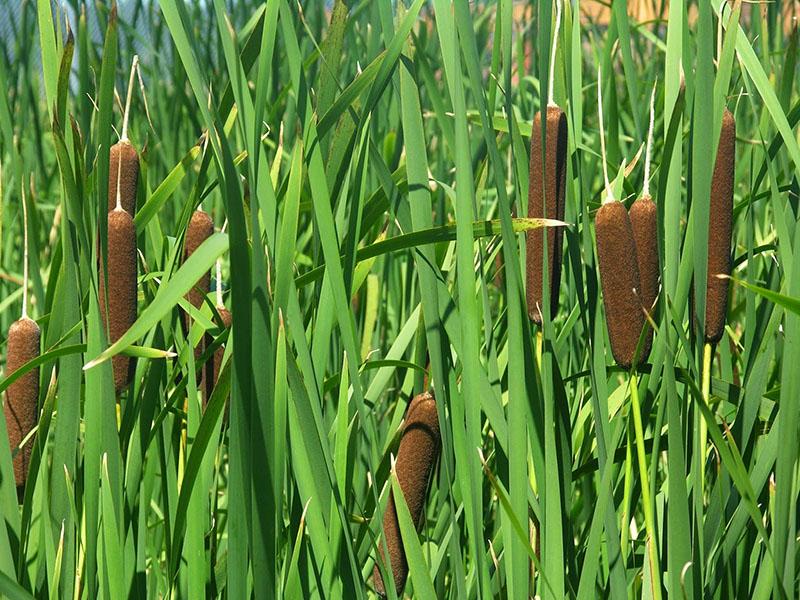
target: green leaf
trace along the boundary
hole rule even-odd
[[[421,246],[455,240],[457,236],[455,223],[411,232],[379,241],[361,248],[356,252],[356,262],[362,262],[383,255]],[[553,227],[566,226],[567,224],[560,221],[548,219],[516,218],[512,220],[514,233],[520,233],[540,227],[553,226]],[[494,221],[475,221],[472,226],[472,233],[475,238],[496,236],[501,234],[501,223],[498,219]],[[326,268],[322,266],[311,270],[296,278],[295,282],[298,287],[302,287],[321,278]]]
[[[800,298],[797,298],[775,292],[771,290],[733,277],[728,277],[732,281],[748,290],[753,292],[781,307],[797,315],[800,315]]]
[[[115,356],[130,346],[157,323],[177,305],[179,300],[194,286],[194,282],[198,281],[204,273],[208,272],[218,257],[228,249],[228,236],[220,233],[215,233],[206,240],[197,249],[169,279],[162,282],[158,293],[151,303],[141,314],[125,334],[95,358],[91,360],[82,368],[86,371],[93,368]]]
[[[153,217],[160,211],[171,196],[176,191],[201,152],[202,145],[200,142],[192,147],[155,190],[145,204],[137,210],[134,220],[138,234],[142,232]]]
[[[7,575],[4,573],[0,572],[0,593],[6,598],[10,600],[30,600],[34,598],[33,596]]]

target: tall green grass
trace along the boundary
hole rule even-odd
[[[653,23],[630,19],[623,0],[611,1],[609,24],[586,20],[580,0],[564,2],[554,73],[549,73],[556,10],[550,2],[532,2],[520,21],[514,1],[336,0],[330,10],[318,1],[130,0],[119,10],[102,2],[24,2],[0,63],[0,327],[5,334],[22,309],[22,193],[26,191],[30,233],[30,314],[42,329],[41,357],[0,382],[2,392],[29,369],[40,367],[40,410],[27,486],[18,500],[9,446],[0,444],[0,595],[15,598],[375,597],[372,574],[382,537],[382,515],[393,489],[410,572],[403,594],[421,598],[543,597],[795,598],[799,595],[797,544],[800,323],[800,266],[792,261],[800,244],[797,29],[788,29],[779,6],[672,2]],[[657,208],[661,276],[652,353],[635,378],[612,364],[597,266],[594,219],[604,194],[595,86],[602,77],[609,171],[615,196],[629,205],[641,193],[650,93],[657,86],[651,192]],[[525,292],[525,231],[541,224],[526,219],[531,121],[545,109],[549,77],[569,125],[563,271],[557,312],[540,329],[529,321]],[[100,310],[97,265],[108,250],[106,217],[110,146],[117,140],[133,53],[141,57],[141,85],[135,77],[129,136],[142,157],[135,224],[139,251],[138,318],[127,334],[109,347]],[[707,258],[711,177],[724,107],[735,113],[737,130],[732,277],[725,336],[705,353],[702,321]],[[427,385],[437,397],[442,448],[418,536],[392,471],[406,406]],[[184,261],[184,235],[193,211],[202,205],[219,230]],[[122,352],[137,358],[134,383],[116,402],[110,358]],[[200,366],[224,345],[223,369],[204,411]],[[222,258],[222,278],[199,309],[184,296]],[[225,330],[215,308],[217,285],[234,324]],[[653,514],[652,538],[645,529],[645,514]]]

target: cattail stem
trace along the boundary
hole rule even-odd
[[[623,493],[622,502],[621,506],[622,510],[622,517],[620,522],[624,525],[620,529],[620,548],[621,556],[627,556],[630,531],[629,522],[630,524],[630,502],[633,477],[633,470],[632,445],[630,426],[626,430]]]
[[[710,386],[712,355],[712,343],[706,342],[703,349],[703,357],[701,377],[701,384],[702,400],[706,406],[708,406],[710,397]],[[700,497],[700,501],[704,504],[705,472],[705,456],[708,432],[706,420],[701,416],[699,423],[699,444],[698,446],[700,470],[699,471],[701,484]]]
[[[556,8],[556,16],[555,29],[551,51],[550,64],[548,87],[548,106],[554,106],[554,77],[556,56],[558,37],[560,27],[561,15],[561,4],[559,0],[554,0]]]
[[[605,190],[606,196],[603,201],[605,203],[614,201],[609,181],[607,165],[607,158],[605,142],[602,91],[602,77],[601,68],[598,66],[598,80],[597,84],[598,90],[598,110],[601,146],[602,162]]]
[[[660,600],[661,596],[660,571],[656,538],[656,533],[653,508],[650,491],[648,470],[644,442],[644,437],[638,391],[638,379],[635,369],[630,376],[631,411],[633,416],[636,441],[637,460],[641,479],[641,490],[646,529],[648,554],[653,585],[652,596],[655,600]]]
[[[654,104],[657,81],[651,93],[648,135],[646,146],[643,189],[642,196],[650,196],[650,182],[651,160],[653,138],[654,120]]]
[[[23,182],[22,189],[23,229],[23,241],[24,245],[23,250],[23,298],[21,315],[24,320],[28,315],[27,309],[28,303],[29,269],[28,229],[28,222],[27,205],[24,186]]]
[[[540,369],[542,362],[543,344],[543,334],[541,328],[536,333],[536,354],[537,365]]]
[[[137,60],[136,67],[136,72],[138,79],[141,95],[146,117],[150,126],[151,130],[155,130],[154,129],[150,115],[144,82],[142,77],[140,65]]]
[[[129,113],[135,74],[139,60],[138,55],[134,55],[131,68],[128,85],[125,108],[123,118],[123,126],[120,141],[128,141],[127,133],[128,129]]]
[[[120,183],[122,171],[122,152],[119,152],[118,160],[117,165],[116,190],[115,194],[116,202],[115,210],[123,210],[121,199]]]
[[[720,4],[720,8],[718,17],[717,34],[717,65],[719,68],[719,63],[721,59],[722,54],[723,38],[723,14],[725,5],[728,0],[721,0]]]

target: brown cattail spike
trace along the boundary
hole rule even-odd
[[[723,116],[716,161],[712,177],[709,213],[708,256],[705,321],[705,342],[716,343],[723,337],[727,310],[728,280],[717,275],[730,275],[731,263],[730,264],[732,225],[733,191],[735,160],[736,129],[734,115],[726,108]]]
[[[37,366],[8,387],[4,411],[11,450],[15,450],[36,425],[38,413],[39,379],[39,369]],[[11,325],[8,335],[8,351],[6,367],[6,377],[31,360],[39,356],[40,344],[40,329],[36,322],[27,317],[22,317]],[[33,442],[29,440],[19,451],[14,458],[13,465],[15,479],[18,490],[22,491],[26,482]]]
[[[642,306],[648,313],[652,315],[657,297],[660,271],[659,264],[657,228],[657,208],[651,197],[647,195],[640,198],[633,203],[629,211],[629,216],[636,248],[636,252],[640,281],[639,293]],[[653,331],[651,326],[647,323],[647,331],[640,355],[641,362],[647,361],[652,343]]]
[[[108,213],[108,263],[107,274],[108,278],[107,293],[104,283],[104,270],[101,263],[99,295],[101,314],[109,334],[109,343],[115,342],[129,329],[136,319],[137,313],[137,253],[135,225],[130,214],[124,210],[118,209]],[[115,389],[118,394],[125,389],[132,379],[133,362],[130,357],[119,354],[112,358]],[[106,323],[106,294],[108,298],[108,320]]]
[[[639,338],[645,322],[639,292],[640,280],[636,249],[630,219],[627,211],[621,202],[606,202],[596,213],[596,235],[598,258],[608,331],[613,355],[619,365],[629,369],[633,363]]]
[[[113,211],[117,205],[117,193],[119,192],[120,203],[123,209],[128,212],[131,216],[135,214],[136,206],[136,200],[139,172],[139,160],[137,152],[128,140],[121,140],[110,148],[108,191],[108,212]]]
[[[542,164],[541,131],[541,115],[537,112],[532,125],[528,206],[528,217],[563,220],[567,162],[567,122],[565,114],[558,106],[547,106],[544,159]],[[527,232],[527,300],[529,316],[538,324],[542,323],[543,281],[544,260],[543,247],[545,235],[547,236],[547,279],[549,283],[551,318],[557,310],[562,256],[562,233],[560,228],[552,227],[546,229],[538,228]]]
[[[426,392],[414,397],[408,408],[395,466],[397,477],[415,527],[420,528],[423,510],[432,473],[440,448],[440,432],[436,404],[432,394]],[[401,595],[408,573],[408,565],[400,534],[393,493],[389,499],[383,521],[383,529],[396,591]],[[381,595],[385,595],[386,588],[376,564],[374,571],[374,580],[376,591]],[[379,547],[382,561],[384,557],[382,543]]]
[[[192,215],[187,228],[186,234],[184,254],[184,260],[188,259],[202,243],[214,233],[214,226],[211,217],[205,212],[201,210],[196,210]],[[186,296],[187,300],[196,308],[200,308],[210,288],[210,272],[206,272],[196,283]],[[188,318],[186,324],[188,331]]]

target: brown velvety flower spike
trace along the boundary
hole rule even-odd
[[[728,109],[724,110],[718,150],[712,178],[709,214],[707,285],[706,292],[705,343],[717,343],[723,337],[726,319],[729,279],[716,277],[720,274],[730,276],[731,264],[730,259],[731,251],[733,188],[735,161],[736,128],[734,116]]]
[[[429,484],[440,449],[440,432],[436,404],[432,393],[426,392],[415,397],[408,407],[395,466],[397,477],[411,517],[418,530],[420,526]],[[408,573],[408,565],[401,537],[393,494],[391,494],[383,519],[384,536],[389,555],[389,561],[396,591],[400,596],[404,587]],[[385,597],[386,587],[376,564],[374,571],[374,580],[376,591]],[[385,561],[382,543],[379,547],[380,559]]]
[[[621,367],[630,368],[634,361],[639,338],[645,322],[639,295],[640,279],[636,248],[630,219],[627,211],[622,203],[614,201],[604,204],[596,213],[596,235],[599,266],[607,324],[612,352],[615,360]]]
[[[104,270],[101,261],[99,294],[101,315],[108,330],[109,343],[114,343],[125,333],[136,320],[137,312],[137,253],[135,225],[129,213],[119,207],[108,214],[108,266],[107,271],[108,281],[106,286],[104,280]],[[134,362],[130,357],[120,354],[112,358],[115,389],[118,394],[131,382]],[[106,288],[107,287],[108,304],[106,312]]]
[[[15,450],[36,425],[38,416],[39,378],[39,368],[37,367],[16,380],[7,390],[4,412],[11,450]],[[9,330],[7,342],[8,350],[6,368],[6,376],[10,375],[29,361],[39,356],[40,348],[40,329],[36,322],[24,316],[12,324]],[[13,459],[14,476],[18,490],[22,490],[25,486],[33,444],[33,440],[28,440]]]
[[[533,122],[531,140],[529,193],[528,198],[528,217],[533,218],[543,218],[563,220],[567,162],[567,122],[565,114],[558,106],[548,106],[546,112],[544,163],[542,163],[541,130],[541,115],[537,113]],[[547,240],[547,255],[546,276],[549,283],[550,311],[552,317],[558,309],[563,235],[560,227],[531,229],[527,233],[527,301],[529,317],[541,326],[542,319],[544,254],[543,247],[545,236]]]
[[[657,227],[657,207],[648,194],[636,200],[630,207],[629,216],[636,248],[636,252],[640,281],[639,293],[642,307],[652,316],[658,292],[660,270],[659,265]],[[646,322],[647,329],[640,355],[640,362],[646,361],[652,347],[653,330],[650,324]]]
[[[184,261],[188,259],[197,249],[200,245],[214,233],[214,227],[213,222],[209,214],[201,210],[195,210],[191,217],[186,232],[184,250]],[[210,271],[204,273],[187,294],[186,298],[192,306],[199,309],[210,288]],[[184,318],[184,323],[187,333],[190,325],[188,313]],[[202,348],[199,344],[195,351],[195,357],[197,358]]]

